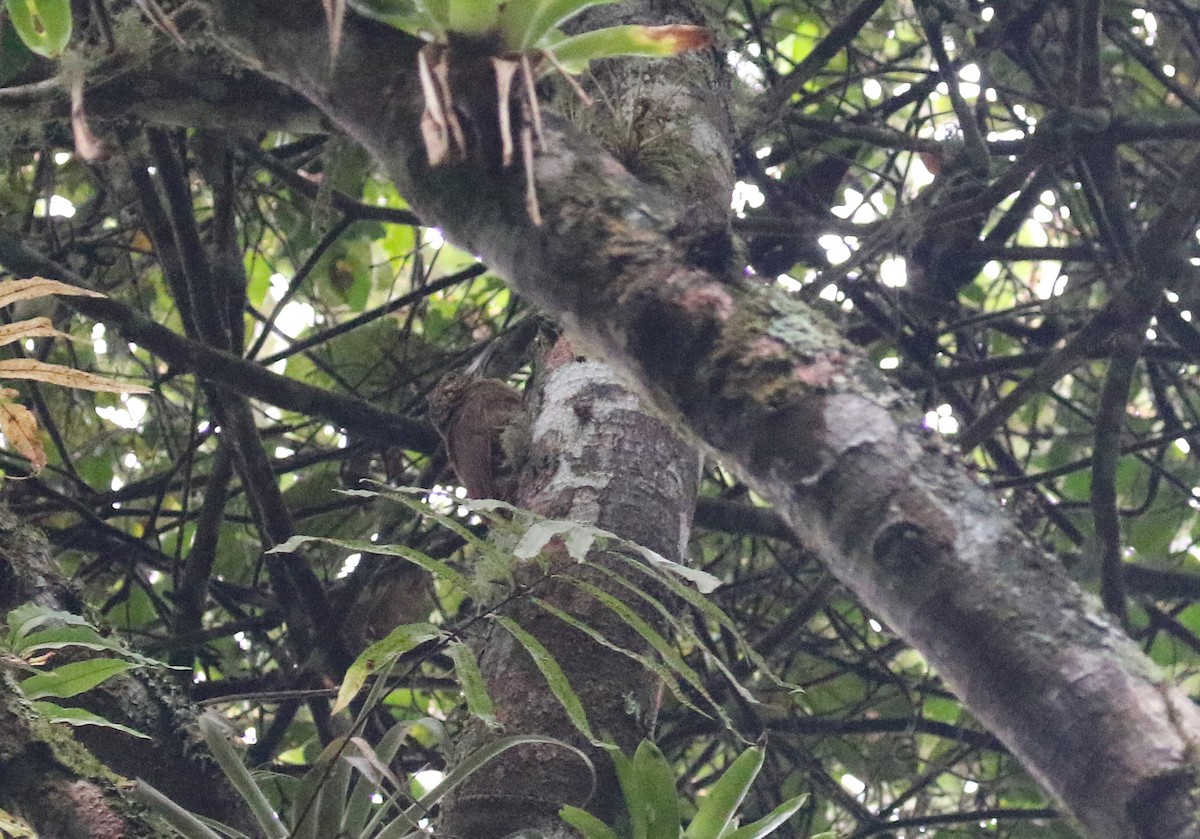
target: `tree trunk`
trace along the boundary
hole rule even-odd
[[[539,411],[532,423],[530,446],[518,493],[518,505],[552,519],[595,525],[676,561],[684,559],[699,474],[696,456],[600,363],[578,361],[561,340],[538,394]],[[463,839],[492,839],[519,829],[539,829],[551,837],[570,835],[556,814],[564,802],[584,807],[610,821],[620,800],[608,758],[578,733],[527,652],[508,633],[493,625],[471,638],[506,735],[534,732],[567,741],[588,753],[598,777],[570,751],[546,746],[525,746],[509,751],[472,777],[446,805],[438,832]],[[574,562],[559,543],[547,545],[554,577],[546,582],[540,564],[530,560],[516,575],[530,596],[516,598],[500,612],[516,621],[553,654],[582,703],[593,731],[631,753],[642,737],[650,734],[658,708],[660,687],[657,677],[631,657],[603,646],[536,604],[533,597],[567,612],[620,648],[640,654],[650,653],[647,642],[612,611],[562,578],[581,577],[625,601],[640,617],[663,631],[661,618],[600,571]],[[591,551],[587,562],[628,578],[630,568],[609,549]],[[477,724],[455,746],[463,754],[497,736]]]

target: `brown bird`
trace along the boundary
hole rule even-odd
[[[444,441],[449,460],[459,480],[472,498],[494,498],[512,502],[515,489],[515,471],[501,439],[504,432],[523,417],[525,409],[521,394],[500,380],[475,376],[451,374],[441,380],[431,393],[428,400],[430,419]]]

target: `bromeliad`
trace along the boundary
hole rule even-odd
[[[586,8],[617,0],[346,0],[352,10],[428,41],[418,55],[418,71],[425,104],[420,129],[431,167],[469,157],[472,132],[482,133],[481,116],[491,119],[493,107],[500,165],[511,167],[519,150],[525,171],[527,209],[534,224],[542,224],[532,175],[533,147],[542,145],[542,126],[535,88],[536,79],[555,71],[564,75],[586,102],[588,97],[571,77],[583,71],[592,60],[622,56],[666,57],[709,45],[712,35],[702,27],[683,25],[649,26],[624,24],[566,36],[559,27]],[[466,101],[480,94],[450,80],[479,80],[484,75],[490,80],[486,105]],[[519,106],[514,119],[513,98]]]

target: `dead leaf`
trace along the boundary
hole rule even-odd
[[[65,366],[45,363],[35,359],[20,358],[14,359],[0,360],[0,379],[11,378],[35,380],[85,390],[130,394],[149,393],[150,389],[140,385],[116,381],[100,375],[78,370]]]
[[[6,280],[0,282],[0,306],[5,306],[18,301],[37,298],[51,294],[73,296],[106,297],[102,293],[39,276],[35,276],[26,279]]]
[[[329,37],[331,66],[336,59],[340,50],[346,5],[346,0],[321,0],[324,9]]]
[[[37,472],[44,468],[47,462],[46,454],[39,437],[37,420],[34,414],[21,404],[8,399],[8,394],[16,394],[10,389],[4,389],[1,393],[6,397],[0,400],[0,430],[9,444],[30,461],[33,471]]]
[[[520,61],[495,56],[490,59],[493,65],[497,88],[498,123],[502,146],[502,165],[506,167],[513,165],[514,147],[512,127],[512,84],[521,66]]]
[[[151,254],[155,253],[153,244],[148,235],[143,231],[139,229],[134,234],[130,241],[130,249],[138,253]]]
[[[0,346],[29,338],[44,337],[59,337],[75,341],[83,340],[54,328],[49,318],[45,317],[38,317],[9,324],[0,325]]]

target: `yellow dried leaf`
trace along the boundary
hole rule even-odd
[[[52,294],[95,297],[104,297],[105,295],[80,287],[38,276],[32,278],[0,281],[0,307],[22,300],[31,299]]]
[[[45,452],[40,440],[37,421],[35,415],[19,402],[0,401],[0,429],[9,445],[29,460],[34,472],[40,471],[47,463]]]
[[[54,328],[49,318],[45,317],[38,317],[9,324],[0,325],[0,346],[28,338],[43,337],[59,337],[71,340],[81,340]]]
[[[148,235],[143,231],[139,229],[134,234],[130,241],[129,248],[136,252],[146,254],[154,254],[154,246]]]
[[[33,359],[16,359],[0,360],[0,378],[14,378],[35,380],[85,390],[132,394],[150,392],[147,387],[118,381],[102,376],[59,365],[46,363]]]

